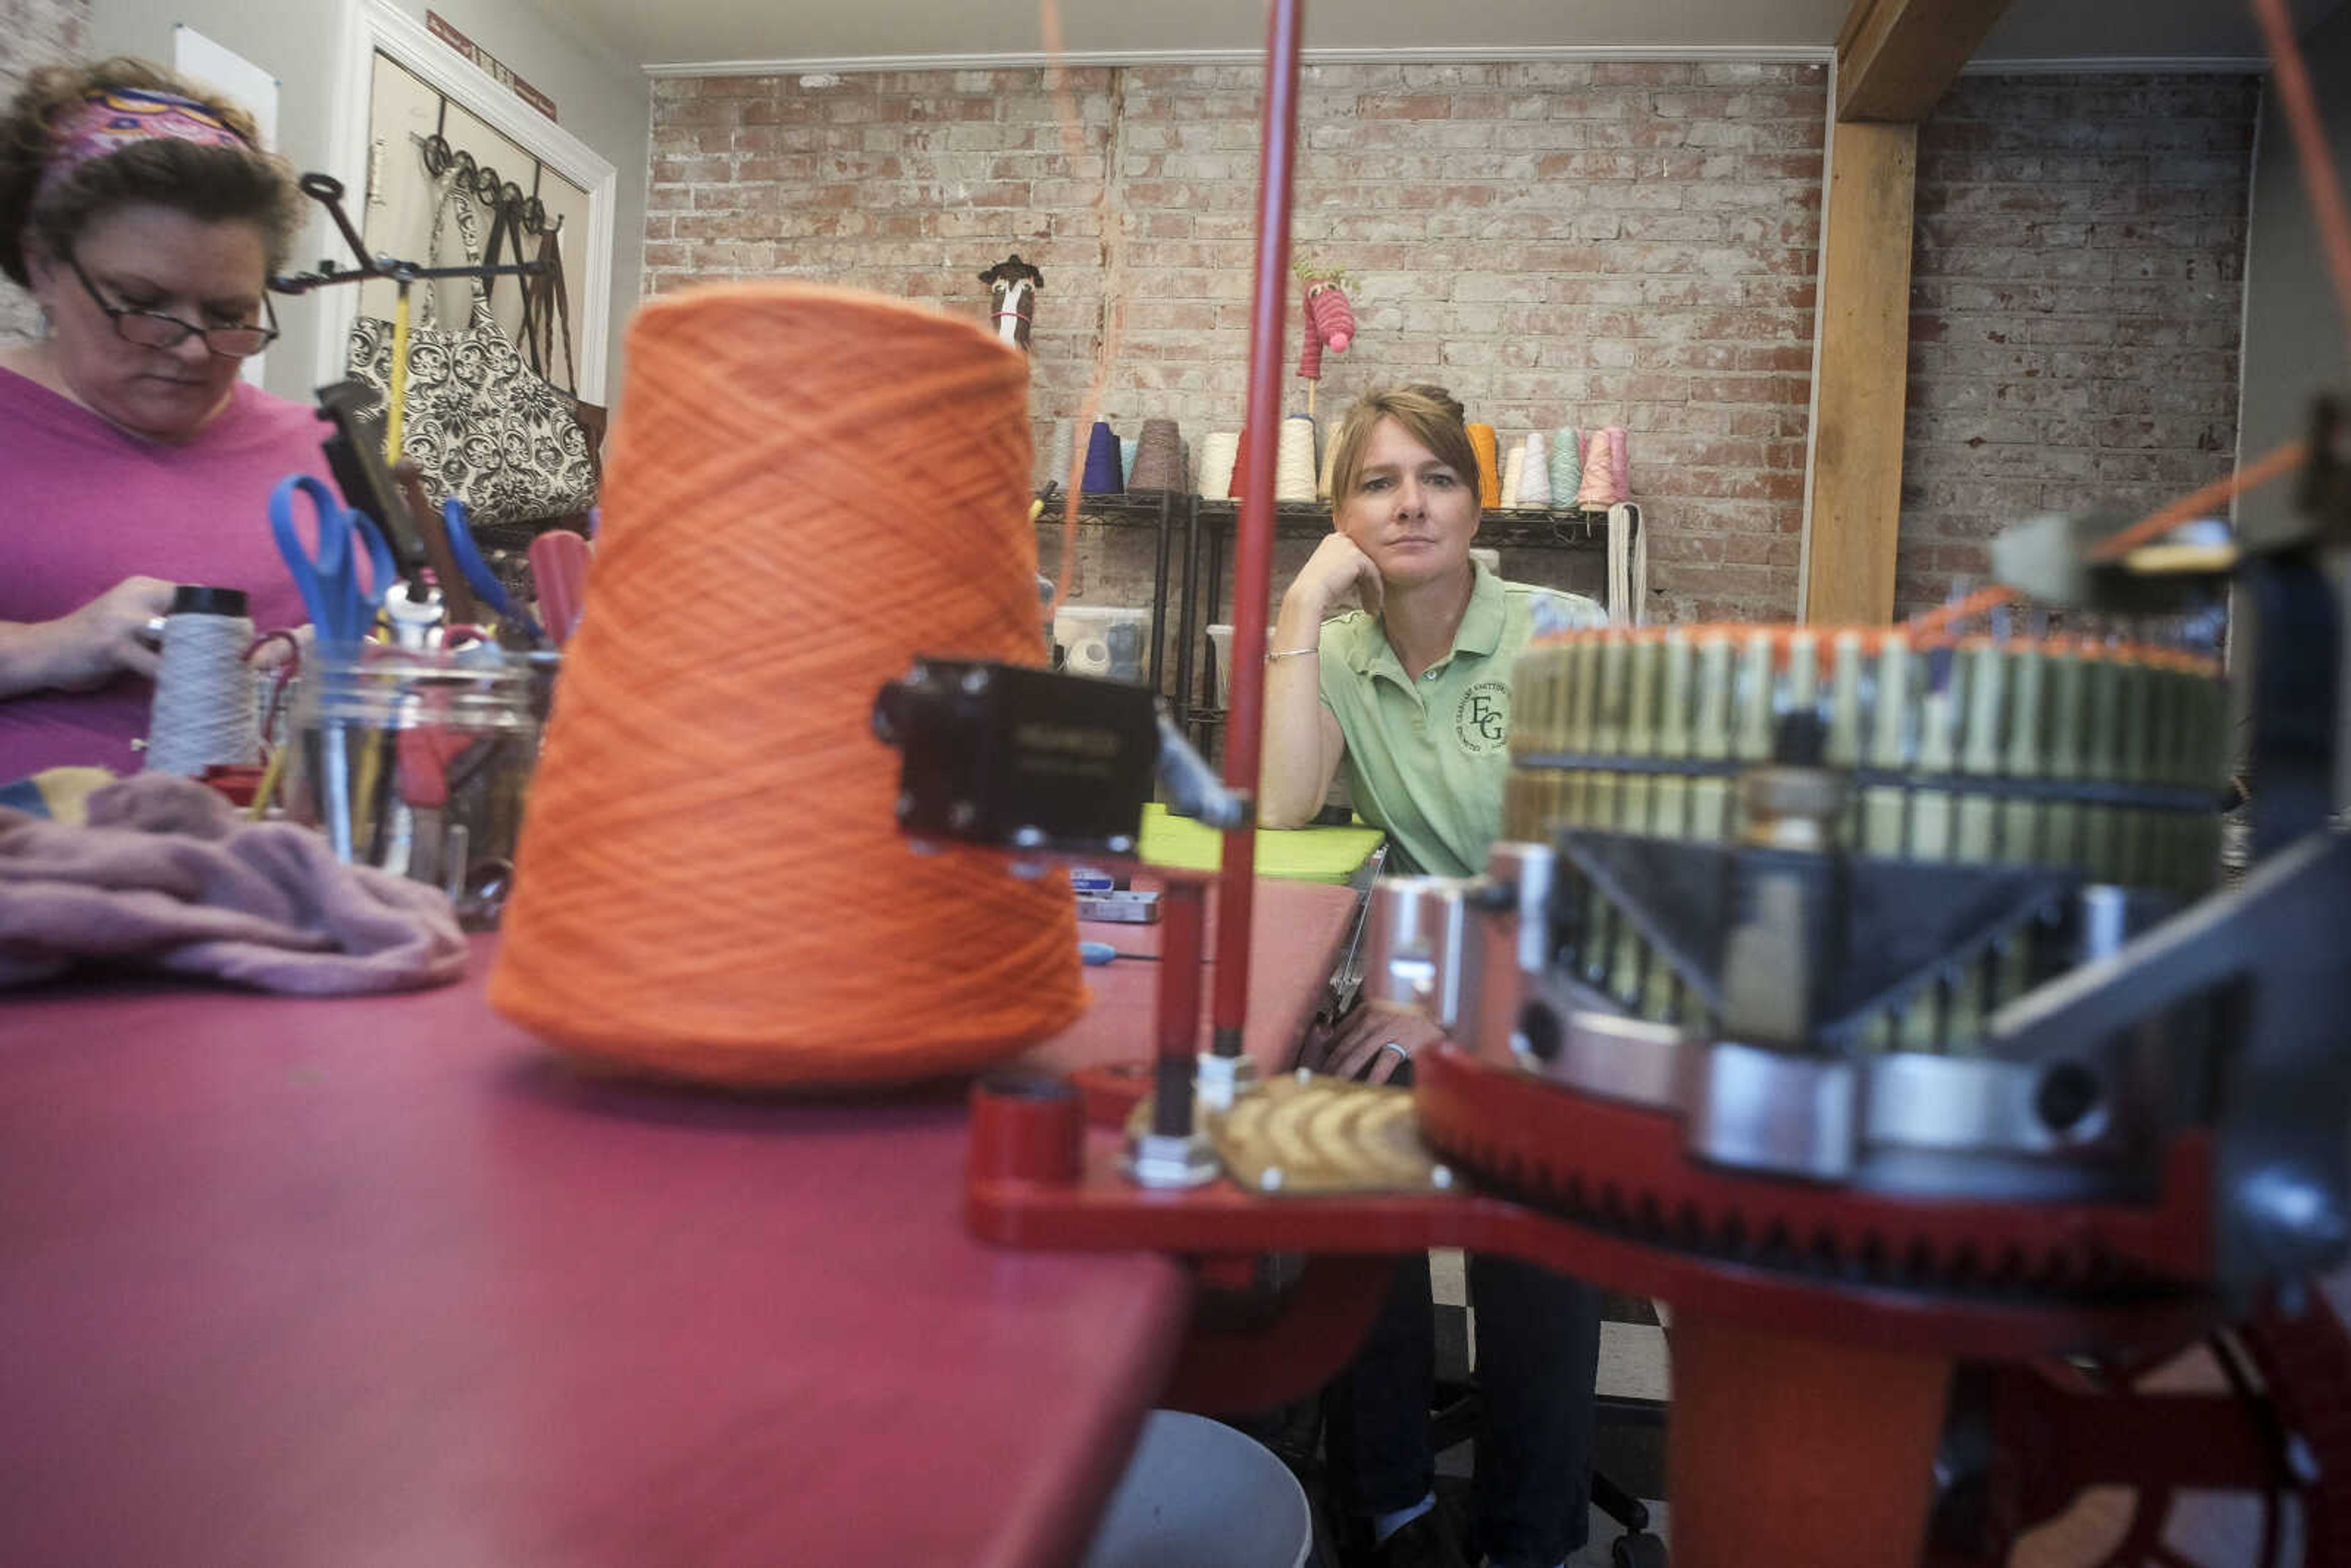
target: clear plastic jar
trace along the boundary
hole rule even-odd
[[[354,657],[315,653],[304,667],[295,707],[286,789],[291,815],[325,831],[339,859],[431,883],[447,892],[469,929],[494,926],[512,883],[514,856],[555,668],[554,655],[517,655],[496,649],[403,651],[370,643]]]

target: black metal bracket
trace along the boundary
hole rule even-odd
[[[330,175],[312,172],[300,176],[299,190],[325,207],[356,258],[355,267],[340,267],[329,257],[316,271],[272,277],[267,283],[273,292],[297,297],[319,287],[383,278],[402,285],[449,278],[487,278],[501,276],[537,276],[547,268],[538,261],[511,264],[425,267],[387,256],[370,256],[363,237],[343,207],[344,186]],[[495,256],[501,242],[500,226],[496,226],[485,256]],[[500,210],[494,225],[503,225],[506,214]]]

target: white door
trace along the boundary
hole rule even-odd
[[[444,221],[436,246],[433,231],[436,204],[464,162],[434,179],[425,161],[427,140],[438,134],[452,152],[467,154],[476,169],[495,171],[501,188],[511,185],[527,204],[535,194],[544,212],[543,224],[557,230],[569,285],[576,288],[590,211],[590,193],[382,52],[374,55],[370,120],[368,187],[362,233],[371,254],[432,265],[460,266],[466,260],[454,212]],[[522,313],[520,279],[502,277],[491,286],[492,312],[509,338],[518,338]],[[435,306],[442,324],[455,328],[465,322],[475,287],[468,280],[448,280],[435,286]],[[396,289],[390,281],[373,280],[360,286],[360,311],[387,320],[393,315]],[[549,374],[558,385],[571,388],[579,348],[580,312],[575,308],[569,322],[571,360],[568,364],[559,348]],[[480,241],[486,245],[493,223],[489,205],[468,192],[450,199],[469,204]],[[523,256],[536,258],[539,235],[524,232]],[[515,260],[511,248],[501,251],[500,262]]]

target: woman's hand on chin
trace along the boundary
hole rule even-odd
[[[1290,593],[1310,595],[1318,622],[1354,602],[1375,618],[1382,610],[1384,585],[1379,569],[1348,535],[1335,531],[1325,537],[1294,580]]]

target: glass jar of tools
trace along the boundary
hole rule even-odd
[[[296,702],[286,798],[294,819],[319,827],[340,860],[432,883],[448,893],[467,929],[494,927],[511,887],[515,850],[558,659],[554,653],[519,653],[489,646],[404,650],[368,643],[354,650],[318,649],[305,665]]]

